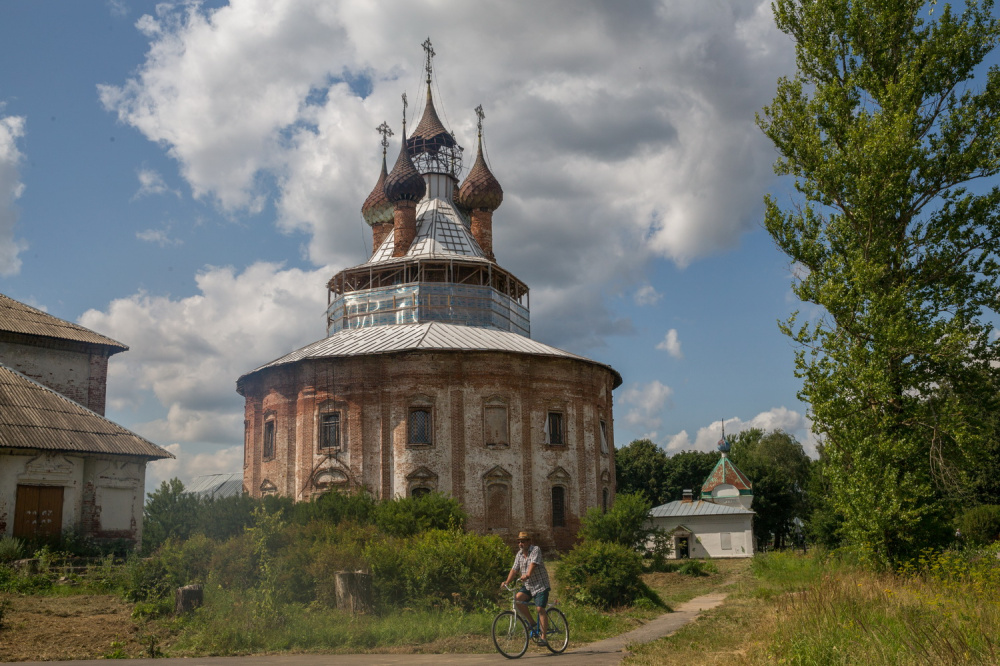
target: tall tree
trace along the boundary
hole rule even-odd
[[[665,451],[649,439],[638,439],[616,451],[615,458],[617,493],[640,493],[655,505],[662,504],[667,456]]]
[[[1000,36],[990,0],[969,0],[960,15],[946,6],[920,0],[775,0],[776,26],[795,40],[797,74],[779,81],[773,103],[758,116],[758,124],[779,150],[776,172],[793,176],[800,199],[784,211],[772,197],[766,199],[766,228],[797,269],[794,291],[801,300],[821,306],[819,318],[800,324],[792,317],[782,329],[802,346],[797,353],[797,373],[803,380],[802,398],[810,403],[815,431],[825,440],[826,472],[844,536],[870,564],[885,565],[943,537],[947,506],[943,495],[962,486],[963,463],[990,431],[984,415],[995,409],[997,345],[990,341],[991,326],[983,319],[997,312],[1000,191],[977,182],[1000,171],[1000,72],[979,67]]]
[[[687,489],[694,491],[695,497],[699,496],[700,490],[706,479],[719,461],[720,455],[717,451],[707,452],[691,450],[677,452],[668,458],[664,475],[663,496],[663,502],[683,499],[683,491]]]
[[[779,429],[768,433],[760,429],[753,428],[739,433],[729,438],[732,446],[729,456],[737,467],[747,475],[753,485],[754,495],[754,531],[758,540],[765,541],[773,534],[775,547],[780,548],[788,544],[795,518],[806,519],[808,510],[807,493],[811,469],[811,463],[802,446],[793,436]]]

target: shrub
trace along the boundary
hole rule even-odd
[[[433,492],[422,496],[399,498],[381,502],[375,508],[373,514],[374,522],[381,530],[390,535],[400,537],[409,536],[429,530],[463,529],[467,516],[457,500],[443,493]]]
[[[606,513],[597,507],[592,507],[582,520],[579,535],[584,541],[602,541],[610,543],[616,543],[635,550],[644,549],[647,541],[656,531],[647,526],[648,516],[652,505],[641,493],[623,493],[616,496],[613,506]]]
[[[509,564],[510,550],[498,536],[485,536],[453,530],[432,530],[408,539],[387,539],[370,543],[363,552],[370,565],[376,604],[381,608],[396,605],[409,605],[425,607],[447,604],[456,604],[467,609],[484,607],[494,602],[498,585]]]
[[[362,490],[355,492],[339,492],[335,491],[326,493],[309,502],[302,502],[295,504],[292,513],[292,521],[301,524],[305,524],[311,521],[322,521],[336,525],[346,521],[362,524],[369,522],[378,502],[366,491]]]
[[[0,537],[0,563],[5,563],[20,559],[24,556],[25,546],[22,540],[11,536]]]
[[[123,598],[128,601],[137,602],[154,600],[170,596],[171,590],[165,579],[165,571],[161,562],[155,558],[144,559],[134,554],[129,556],[120,572],[120,578],[117,586]]]
[[[981,505],[969,509],[960,515],[957,521],[958,529],[965,540],[975,545],[984,545],[997,540],[1000,536],[1000,505]]]
[[[212,540],[201,534],[197,534],[183,541],[170,538],[161,546],[156,555],[163,568],[166,583],[173,587],[177,587],[197,583],[206,584],[211,567],[212,558],[216,545]]]
[[[638,598],[647,595],[647,589],[641,580],[642,562],[640,555],[633,550],[620,544],[600,541],[586,541],[577,545],[562,558],[559,570],[559,580],[564,596],[577,602],[604,608],[630,604]]]
[[[217,546],[213,553],[210,565],[210,582],[214,585],[218,585],[227,590],[247,590],[253,587],[258,583],[260,575],[257,556],[254,550],[254,545],[249,533],[244,533]]]

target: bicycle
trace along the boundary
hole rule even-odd
[[[498,652],[507,658],[512,659],[521,657],[527,650],[531,634],[528,621],[517,612],[516,601],[517,587],[504,584],[504,588],[512,592],[512,603],[511,610],[501,611],[493,620],[491,632],[493,642]],[[549,606],[545,611],[548,618],[548,629],[546,633],[546,647],[556,655],[566,651],[569,639],[569,626],[565,615],[556,606]]]

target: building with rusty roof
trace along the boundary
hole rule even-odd
[[[717,446],[721,454],[720,460],[704,482],[698,500],[690,489],[684,491],[683,499],[655,507],[650,511],[650,525],[669,535],[673,558],[700,557],[725,558],[752,557],[754,553],[754,539],[752,521],[755,512],[750,508],[753,500],[752,484],[745,475],[728,457],[731,446],[724,433]]]
[[[173,457],[168,451],[104,418],[107,366],[110,355],[127,350],[126,346],[83,327],[55,317],[0,294],[0,534],[21,537],[51,537],[69,528],[94,539],[125,539],[137,543],[141,538],[146,462]]]
[[[443,491],[460,500],[469,516],[469,527],[512,540],[519,530],[531,530],[542,546],[570,547],[582,517],[590,507],[608,507],[615,494],[612,393],[623,381],[613,367],[531,340],[528,285],[498,263],[493,250],[493,215],[503,202],[503,189],[486,161],[482,130],[484,114],[478,107],[477,157],[463,181],[463,147],[442,122],[432,97],[432,46],[426,41],[427,90],[423,113],[412,134],[406,135],[406,97],[399,153],[390,171],[385,160],[392,130],[382,122],[382,170],[361,209],[361,218],[372,228],[372,256],[364,263],[338,272],[328,282],[327,336],[241,376],[236,389],[245,399],[244,487],[253,496],[276,493],[304,501],[335,488],[364,488],[383,498]]]

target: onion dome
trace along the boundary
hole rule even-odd
[[[387,197],[385,191],[385,185],[387,178],[387,172],[385,156],[383,153],[381,173],[375,186],[366,199],[361,209],[361,213],[364,220],[370,227],[378,224],[392,222],[394,207]]]
[[[476,159],[466,178],[459,188],[457,200],[458,205],[467,210],[480,209],[494,211],[501,205],[503,198],[503,189],[488,167],[483,156],[481,132],[480,132]]]
[[[414,166],[406,147],[407,143],[404,129],[404,138],[398,158],[392,170],[386,177],[384,189],[385,195],[389,202],[395,203],[403,200],[417,202],[423,197],[426,191],[426,185],[424,179]]]
[[[719,441],[717,445],[718,450],[722,453],[728,453],[731,449],[731,445],[729,441],[723,436]]]
[[[443,148],[453,148],[458,144],[452,134],[445,129],[434,107],[430,85],[428,84],[425,108],[421,119],[410,137],[405,141],[411,157],[415,157],[421,153],[436,153]]]

